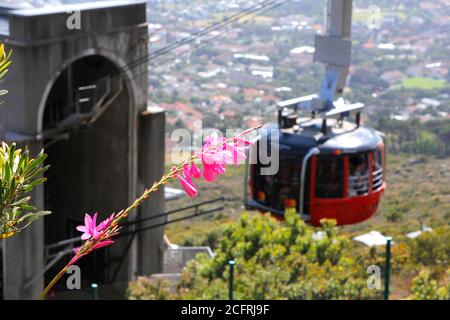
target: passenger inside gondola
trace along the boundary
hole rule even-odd
[[[369,188],[368,156],[365,154],[361,155],[353,155],[349,157],[349,179],[348,188],[349,196],[355,196],[362,195],[367,193]]]

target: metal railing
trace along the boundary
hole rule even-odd
[[[349,176],[348,179],[348,187],[349,195],[352,196],[356,196],[365,194],[369,192],[369,188],[370,178],[369,173],[365,173],[365,174],[357,176]]]
[[[95,82],[94,84],[77,88],[75,94],[75,102],[63,108],[60,101],[52,102],[47,106],[48,110],[48,117],[46,120],[46,127],[40,135],[43,139],[57,139],[68,132],[77,130],[94,123],[108,108],[121,93],[124,86],[122,77],[115,77],[107,76]]]
[[[375,170],[372,174],[372,180],[373,182],[372,187],[372,191],[377,192],[375,191],[379,191],[382,187],[383,181],[383,169],[381,168],[377,170]]]

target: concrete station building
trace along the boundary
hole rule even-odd
[[[84,214],[98,212],[101,220],[125,207],[164,173],[164,145],[165,115],[163,110],[147,107],[147,89],[148,69],[144,59],[148,56],[146,2],[124,0],[91,2],[47,0],[33,2],[9,0],[0,2],[0,42],[13,51],[13,63],[2,86],[9,91],[0,110],[0,140],[28,146],[34,155],[44,148],[48,155],[47,162],[51,167],[46,174],[49,181],[31,193],[34,202],[39,208],[54,212],[14,237],[1,241],[2,262],[1,275],[4,299],[36,299],[44,285],[60,266],[69,259],[70,253],[45,271],[56,255],[51,253],[52,244],[78,236],[74,226],[82,224]],[[139,275],[161,272],[163,249],[163,227],[120,239],[112,246],[80,261],[83,280],[101,283],[125,282]],[[164,211],[164,195],[162,189],[128,219],[146,218]]]

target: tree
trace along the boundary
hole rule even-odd
[[[444,153],[443,151],[444,156],[449,155],[450,153],[450,119],[444,119],[442,120],[433,120],[426,123],[425,126],[427,129],[435,134],[443,145]]]

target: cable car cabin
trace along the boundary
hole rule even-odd
[[[278,125],[266,126],[251,151],[251,164],[246,167],[245,200],[246,207],[255,208],[263,212],[270,212],[277,217],[283,218],[285,209],[291,207],[296,209],[304,219],[313,225],[319,225],[322,218],[335,219],[339,225],[358,223],[371,217],[376,211],[384,190],[385,152],[382,133],[366,127],[360,126],[362,103],[347,103],[342,97],[347,79],[351,58],[351,32],[352,0],[333,0],[328,2],[327,13],[326,33],[315,36],[314,61],[325,64],[325,72],[319,93],[278,102]],[[279,155],[279,167],[273,172],[268,168],[274,165],[267,160],[278,158],[272,155]],[[300,118],[305,111],[310,113],[308,118]]]
[[[354,224],[370,218],[376,212],[385,187],[384,175],[385,167],[385,151],[382,133],[370,128],[359,126],[359,114],[357,114],[355,123],[341,119],[306,118],[297,120],[295,116],[285,117],[279,125],[273,124],[263,128],[251,152],[248,182],[250,187],[246,196],[246,207],[257,209],[262,212],[269,212],[277,218],[282,219],[286,208],[296,208],[304,220],[313,225],[320,225],[320,220],[324,218],[336,220],[338,225]],[[270,165],[263,165],[268,161],[261,161],[260,149],[263,143],[272,147],[272,152],[279,152],[279,170],[274,174],[265,176],[264,172]],[[279,144],[274,143],[273,133],[278,135]]]

